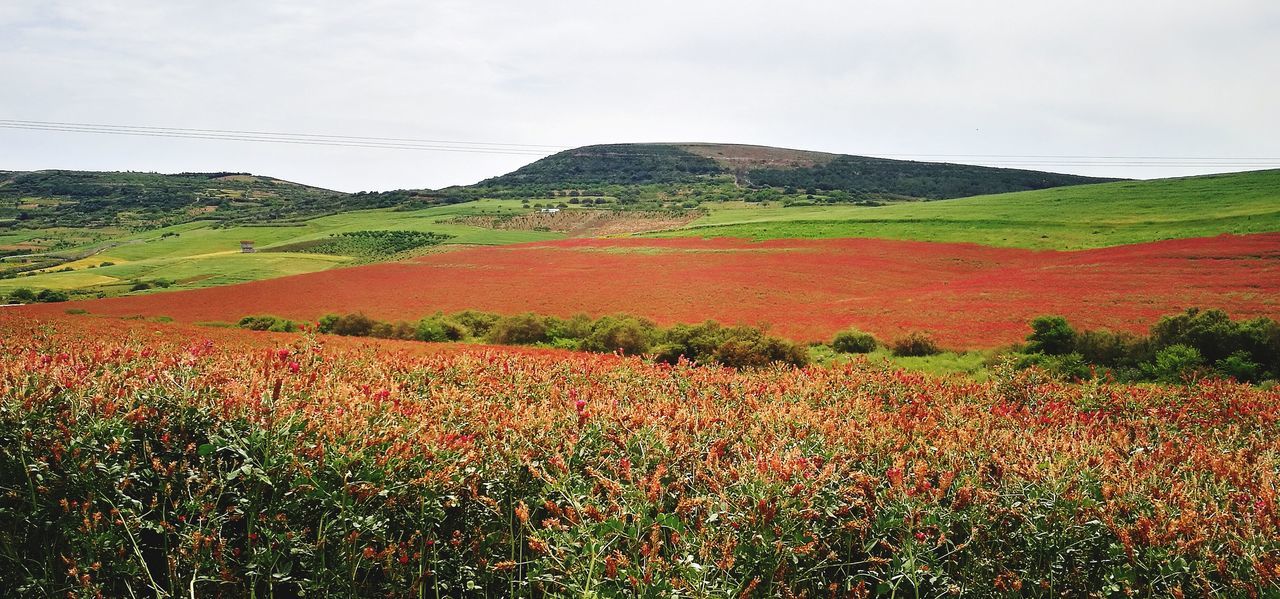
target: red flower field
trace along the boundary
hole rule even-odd
[[[313,319],[330,312],[364,312],[375,318],[412,320],[439,310],[476,309],[509,313],[529,311],[560,316],[622,312],[645,316],[663,324],[714,319],[726,323],[771,324],[774,333],[800,340],[829,339],[834,332],[853,325],[888,339],[909,330],[929,330],[946,346],[970,348],[997,346],[1024,338],[1028,319],[1046,313],[1064,314],[1077,326],[1142,331],[1160,316],[1194,306],[1223,308],[1236,317],[1280,316],[1280,233],[1178,240],[1075,252],[1034,251],[970,245],[862,239],[750,242],[729,239],[615,240],[588,239],[463,250],[427,256],[413,262],[377,264],[217,288],[22,308],[26,311],[52,313],[78,307],[103,316],[162,315],[186,322],[232,321],[249,314],[270,314],[295,319]]]

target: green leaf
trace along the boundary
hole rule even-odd
[[[211,444],[204,444],[199,447],[197,451],[198,455],[203,457],[210,455],[216,451],[216,447]]]

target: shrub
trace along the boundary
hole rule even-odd
[[[151,283],[144,281],[139,281],[130,286],[130,291],[138,291],[147,290],[151,288]]]
[[[533,313],[525,313],[500,318],[492,327],[488,333],[487,337],[490,342],[500,344],[534,344],[548,341],[547,325],[545,319]]]
[[[1262,378],[1264,373],[1262,365],[1251,359],[1249,352],[1239,351],[1214,363],[1214,369],[1222,376],[1229,377],[1242,382],[1259,382]]]
[[[591,327],[590,334],[582,341],[581,348],[587,351],[606,353],[618,351],[627,355],[637,355],[647,353],[650,349],[657,334],[656,324],[648,320],[626,315],[616,315],[599,318]]]
[[[573,341],[573,345],[576,349],[579,342],[591,334],[593,321],[587,314],[577,314],[567,319],[563,319],[551,317],[547,317],[548,327],[548,336],[553,340],[560,340]]]
[[[297,330],[296,323],[286,319],[270,315],[243,316],[238,322],[237,326],[244,329],[259,331],[288,332],[293,332]]]
[[[49,303],[64,302],[69,300],[68,293],[58,290],[44,289],[35,295],[35,301],[43,303]]]
[[[403,321],[397,322],[391,322],[375,321],[370,331],[369,336],[386,339],[412,340],[416,338],[416,327],[412,324]]]
[[[34,302],[36,299],[36,293],[28,288],[17,288],[10,292],[9,297],[9,302],[25,304]]]
[[[854,328],[850,328],[835,335],[831,345],[835,351],[843,353],[868,353],[873,351],[877,348],[878,343],[874,336]]]
[[[709,320],[703,323],[695,325],[677,324],[668,329],[663,336],[662,345],[655,350],[655,359],[662,362],[674,364],[682,357],[690,361],[703,363],[713,361],[716,350],[725,340],[725,329],[717,322]]]
[[[1180,344],[1175,344],[1163,348],[1156,353],[1154,363],[1150,365],[1150,371],[1152,378],[1166,382],[1179,382],[1196,375],[1205,360],[1199,350],[1191,346]]]
[[[736,326],[724,330],[725,338],[713,354],[715,361],[726,366],[738,368],[750,368],[766,366],[777,363],[801,366],[808,364],[809,356],[807,348],[798,344],[775,337],[769,336],[761,329],[743,326]]]
[[[1087,330],[1077,333],[1074,344],[1075,352],[1081,355],[1086,362],[1112,367],[1131,367],[1151,359],[1148,341],[1144,338],[1127,332],[1114,332],[1106,330]]]
[[[417,324],[413,337],[418,340],[432,342],[441,342],[458,341],[464,339],[468,333],[467,327],[437,312],[437,314],[421,319]]]
[[[1033,331],[1028,337],[1027,351],[1033,353],[1042,353],[1050,355],[1062,355],[1074,351],[1074,343],[1077,335],[1065,318],[1060,316],[1041,316],[1032,320],[1030,324]]]
[[[472,310],[468,310],[451,315],[450,319],[466,328],[468,332],[468,336],[475,338],[483,338],[487,336],[493,327],[502,317],[496,314]]]
[[[1093,371],[1088,362],[1078,353],[1055,355],[1036,353],[1024,356],[1016,365],[1020,368],[1034,366],[1038,367],[1059,379],[1071,381],[1089,379],[1093,377]]]
[[[928,332],[916,331],[896,339],[890,343],[890,350],[893,355],[903,357],[935,355],[942,352],[933,337]]]
[[[327,315],[320,320],[318,328],[319,332],[348,336],[369,336],[377,322],[362,313],[343,315]]]

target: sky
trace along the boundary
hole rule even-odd
[[[116,135],[0,128],[0,170],[47,169],[252,172],[344,191],[432,188],[473,182],[512,170],[556,149],[599,143],[693,141],[758,144],[843,153],[1016,166],[1082,174],[1146,178],[1280,166],[1280,4],[1272,0],[1052,0],[717,1],[689,0],[604,1],[264,0],[3,0],[0,14],[0,119],[454,141],[505,144],[503,152],[466,152]]]

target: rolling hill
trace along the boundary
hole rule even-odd
[[[876,207],[846,206],[782,206],[776,202],[763,204],[738,202],[703,205],[707,215],[683,228],[654,234],[661,237],[735,237],[757,239],[874,237],[894,239],[978,243],[991,246],[1057,249],[1085,249],[1179,238],[1280,231],[1280,169],[1141,181],[1125,181],[927,202],[915,202]]]
[[[813,193],[829,191],[937,199],[1028,190],[1101,182],[1107,179],[1035,171],[943,163],[907,161],[747,145],[698,143],[694,144],[621,144],[586,146],[558,153],[504,175],[483,181],[477,187],[496,188],[511,186],[550,187],[691,183],[718,178],[732,178],[739,186],[805,189]]]

